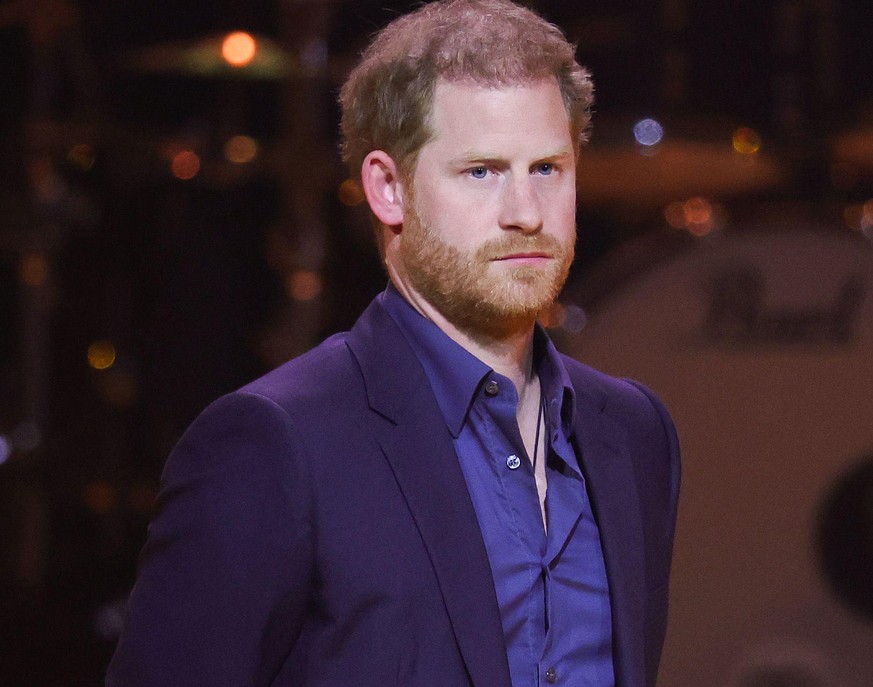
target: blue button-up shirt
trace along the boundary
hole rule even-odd
[[[545,501],[548,529],[544,529],[533,469],[525,450],[516,419],[518,396],[514,384],[471,354],[411,307],[393,287],[389,287],[381,297],[383,306],[402,330],[421,363],[449,429],[479,523],[493,575],[513,687],[559,684],[575,687],[613,687],[611,612],[600,537],[571,439],[575,394],[561,360],[544,331],[537,326],[534,343],[534,366],[540,380],[545,406],[547,496]]]

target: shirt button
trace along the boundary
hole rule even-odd
[[[546,672],[545,676],[546,680],[549,684],[555,684],[557,676],[556,671],[554,667],[549,667]]]
[[[497,395],[499,391],[499,387],[498,383],[494,380],[490,380],[485,383],[484,389],[487,396],[493,397]]]
[[[521,463],[520,459],[517,455],[513,454],[507,458],[506,462],[508,469],[514,470],[520,467]]]

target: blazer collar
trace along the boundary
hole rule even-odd
[[[406,339],[376,298],[349,333],[347,343],[361,370],[370,407],[376,414],[367,422],[392,469],[420,533],[436,573],[456,640],[474,687],[511,687],[510,676],[497,600],[489,563],[476,516],[454,448],[452,439],[425,375]]]
[[[609,586],[613,632],[613,658],[617,687],[627,687],[645,684],[643,595],[644,585],[644,543],[642,539],[642,525],[636,481],[625,431],[609,414],[606,395],[594,378],[585,378],[581,384],[579,379],[574,380],[577,396],[577,409],[574,427],[574,439],[582,470],[587,482],[593,510],[599,528]]]

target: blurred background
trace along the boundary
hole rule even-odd
[[[209,402],[348,326],[385,283],[358,187],[350,181],[338,158],[336,91],[370,34],[413,5],[397,0],[232,0],[178,3],[167,0],[3,0],[0,8],[0,685],[46,687],[98,686],[117,638],[165,457],[190,421]],[[670,687],[869,687],[873,682],[873,117],[873,57],[869,0],[619,0],[611,2],[527,2],[563,28],[594,75],[598,93],[592,139],[579,164],[578,256],[562,299],[544,319],[564,351],[611,373],[639,378],[659,392],[673,412],[684,448],[684,488],[671,593],[672,613],[660,684]]]

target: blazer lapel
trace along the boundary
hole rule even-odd
[[[365,381],[370,407],[376,414],[367,420],[367,430],[373,433],[389,462],[415,521],[436,573],[453,630],[472,683],[475,687],[510,687],[509,670],[496,596],[490,566],[475,513],[450,435],[425,375],[404,337],[378,301],[374,301],[349,334],[346,342],[359,363]]]
[[[603,412],[605,401],[590,387],[580,389],[577,384],[577,406],[575,426],[575,440],[582,470],[585,475],[594,513],[599,527],[609,586],[613,628],[613,648],[617,687],[632,687],[645,684],[643,596],[644,592],[644,543],[635,474],[622,428]]]

